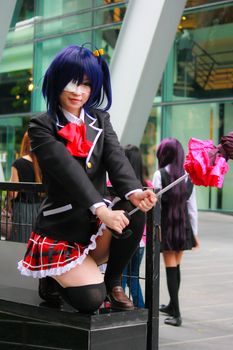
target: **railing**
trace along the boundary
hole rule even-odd
[[[209,79],[217,64],[217,63],[213,57],[204,49],[200,46],[197,42],[193,41],[192,53],[194,58],[194,78],[197,83],[204,89],[208,83]],[[192,69],[191,65],[189,68]]]
[[[195,83],[204,90],[231,89],[232,89],[233,85],[233,68],[232,61],[227,59],[227,55],[231,59],[232,55],[232,50],[224,51],[213,53],[209,53],[200,45],[195,41],[192,41],[192,47],[190,47],[190,54],[192,59],[187,60],[184,58],[178,61],[181,67],[185,72],[192,80],[192,84]],[[217,59],[218,56],[223,57],[225,54],[224,60]]]
[[[0,206],[1,210],[0,225],[0,239],[4,240],[27,243],[27,242],[33,226],[37,213],[40,204],[43,199],[44,188],[42,184],[30,183],[22,183],[0,182]]]
[[[34,223],[39,206],[44,197],[44,188],[42,184],[28,183],[22,183],[0,182],[0,205],[1,209],[0,228],[1,232],[0,236],[2,240],[18,242],[27,242]],[[147,214],[147,231],[146,246],[145,269],[139,276],[127,276],[128,280],[138,278],[141,283],[145,283],[145,306],[148,310],[147,337],[147,350],[154,350],[158,349],[158,328],[159,324],[158,319],[159,293],[159,248],[160,212],[160,205],[158,205]],[[16,193],[18,193],[17,199],[13,199]],[[14,213],[16,210],[17,214]]]

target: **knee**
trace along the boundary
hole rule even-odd
[[[65,300],[66,301],[73,307],[80,312],[91,313],[97,310],[101,305],[105,299],[106,295],[106,290],[104,282],[101,283],[83,286],[62,288],[61,294]]]

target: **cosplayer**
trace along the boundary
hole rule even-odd
[[[63,298],[76,309],[82,312],[93,312],[103,303],[107,292],[112,308],[130,310],[135,306],[125,294],[121,286],[121,274],[138,245],[144,225],[145,213],[155,205],[156,199],[155,194],[150,190],[144,191],[121,147],[109,119],[107,111],[111,105],[111,87],[108,67],[101,49],[93,52],[83,46],[69,46],[58,53],[47,70],[44,78],[42,90],[47,103],[47,112],[31,119],[28,130],[32,150],[38,159],[47,195],[40,208],[34,229],[30,237],[24,259],[17,265],[23,275],[41,278],[49,276],[57,281],[58,289]],[[117,209],[105,203],[106,185],[106,171],[118,196],[122,199]],[[121,234],[126,225],[134,232],[127,239],[118,239],[111,234],[111,229]],[[124,210],[129,210],[135,206],[141,209],[129,220],[124,214]],[[108,262],[104,279],[97,265]],[[101,107],[104,100],[105,106]]]
[[[161,202],[161,239],[160,249],[163,254],[164,261],[166,269],[167,285],[170,298],[169,305],[160,305],[160,311],[172,317],[165,318],[165,324],[176,326],[181,326],[182,322],[179,305],[179,297],[178,297],[181,279],[181,274],[180,267],[184,251],[199,246],[197,205],[195,193],[195,189],[190,181],[187,177],[185,182],[183,181],[162,195]],[[155,173],[153,179],[153,184],[155,188],[164,188],[184,174],[184,151],[182,146],[178,140],[174,138],[164,138],[160,144],[156,154],[158,159],[159,169]]]

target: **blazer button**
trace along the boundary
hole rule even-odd
[[[87,162],[87,168],[90,169],[92,168],[92,163],[91,162]]]

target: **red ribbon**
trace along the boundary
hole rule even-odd
[[[58,135],[59,135],[68,141],[66,147],[69,152],[74,156],[81,157],[87,157],[89,151],[93,143],[86,139],[86,125],[84,124],[78,125],[73,123],[69,123],[64,127],[60,130],[58,131]]]

